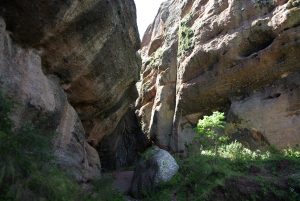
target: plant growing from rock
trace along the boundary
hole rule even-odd
[[[253,1],[257,7],[258,6],[259,8],[268,7],[272,7],[276,4],[277,0],[253,0]]]
[[[178,32],[178,54],[179,56],[184,54],[186,52],[190,50],[194,47],[194,38],[193,40],[194,35],[194,31],[189,27],[188,28],[187,21],[185,20],[183,20],[180,24]]]
[[[162,48],[157,49],[152,55],[154,56],[151,56],[148,62],[149,62],[148,66],[149,64],[152,68],[154,67],[158,67],[162,59],[163,53],[164,52]]]
[[[300,7],[300,0],[289,0],[287,4],[287,8],[290,9],[294,7]]]

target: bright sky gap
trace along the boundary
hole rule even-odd
[[[135,0],[137,12],[137,21],[140,37],[142,38],[147,28],[153,21],[157,13],[161,3],[166,0]]]

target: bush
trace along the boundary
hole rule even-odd
[[[199,120],[196,129],[197,134],[196,136],[196,140],[198,140],[204,147],[207,146],[217,146],[220,144],[225,143],[228,141],[228,137],[220,134],[223,133],[225,125],[226,126],[224,113],[216,111],[210,116],[205,116],[201,119]]]
[[[79,186],[56,167],[53,156],[51,142],[54,134],[45,132],[34,127],[30,122],[26,123],[19,129],[15,130],[9,117],[13,104],[9,101],[0,93],[0,154],[0,200],[25,200],[35,200],[64,201],[75,200],[78,195],[79,190]]]
[[[51,142],[54,134],[34,127],[30,122],[24,124],[19,130],[14,130],[12,122],[9,117],[13,104],[9,101],[0,93],[0,200],[3,201],[87,201],[118,201],[123,200],[120,195],[113,191],[111,183],[104,181],[98,181],[96,186],[91,194],[84,192],[76,181],[71,178],[58,168],[54,160],[52,144]],[[101,188],[96,188],[102,184]]]
[[[277,1],[278,0],[254,0],[255,5],[261,8],[266,7],[271,7],[275,6],[275,5]]]
[[[196,130],[198,134],[196,139],[198,142],[201,137],[204,137],[201,142],[208,139],[213,139],[218,142],[212,143],[208,143],[201,149],[195,152],[190,152],[187,158],[177,159],[180,167],[178,174],[169,182],[158,187],[146,200],[149,201],[158,201],[173,200],[175,196],[177,200],[193,200],[197,201],[214,200],[222,200],[226,201],[237,200],[284,200],[289,201],[300,200],[300,187],[299,176],[288,177],[288,184],[284,186],[278,184],[287,181],[286,175],[299,175],[300,167],[300,152],[294,149],[278,150],[271,147],[268,151],[259,151],[261,150],[252,151],[239,142],[235,141],[229,143],[229,140],[224,141],[220,140],[219,129],[223,130],[226,124],[224,114],[220,112],[215,112],[210,116],[206,116],[198,122]],[[245,191],[245,184],[250,186]],[[213,197],[220,192],[219,196]]]
[[[152,57],[150,57],[149,64],[152,68],[155,67],[159,66],[160,63],[162,59],[163,54],[163,50],[164,49],[160,48],[158,49],[157,49],[155,53],[154,53]]]
[[[296,7],[300,7],[300,0],[289,0],[287,6],[288,10],[289,9]]]
[[[186,52],[190,50],[194,47],[194,39],[193,41],[194,34],[193,30],[189,27],[188,28],[187,23],[186,21],[182,21],[180,24],[178,32],[178,54],[179,56],[184,54]]]

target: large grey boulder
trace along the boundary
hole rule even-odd
[[[171,154],[164,150],[157,147],[153,147],[154,153],[151,159],[152,160],[153,160],[157,163],[158,167],[158,169],[157,173],[155,177],[155,184],[158,184],[162,182],[166,182],[172,179],[172,178],[177,172],[179,168],[179,167],[176,161]]]
[[[155,186],[161,183],[171,180],[173,176],[177,173],[179,167],[176,161],[171,154],[164,150],[155,146],[150,148],[143,154],[142,158],[137,165],[132,180],[130,192],[133,196],[137,198],[141,198],[144,194],[153,190]]]

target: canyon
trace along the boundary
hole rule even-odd
[[[226,115],[226,120],[231,127],[228,132],[236,139],[254,148],[259,148],[263,143],[280,149],[299,146],[300,142],[300,2],[296,0],[261,1],[257,0],[246,1],[234,0],[166,0],[161,6],[153,22],[148,28],[141,41],[138,33],[135,4],[133,0],[66,0],[62,1],[44,0],[21,1],[17,0],[0,0],[0,89],[4,96],[15,103],[10,117],[17,131],[26,121],[47,132],[58,133],[53,141],[55,159],[60,169],[71,174],[78,183],[87,183],[101,178],[102,173],[123,169],[136,164],[141,155],[149,146],[154,145],[171,153],[185,155],[196,134],[195,128],[199,119],[216,111],[223,111]]]

